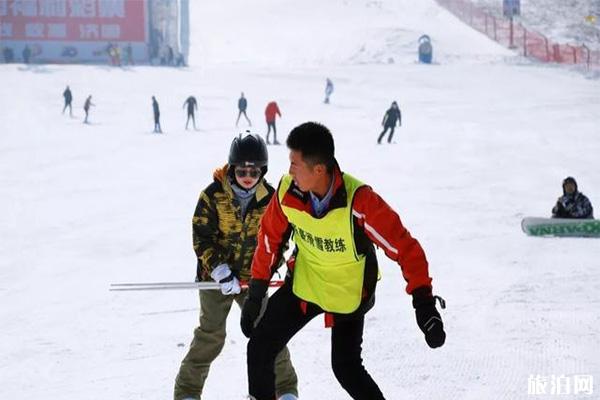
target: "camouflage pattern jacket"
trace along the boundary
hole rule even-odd
[[[192,221],[193,233],[193,246],[198,260],[197,269],[197,279],[201,281],[211,281],[210,273],[218,264],[227,263],[236,276],[242,280],[249,280],[251,263],[256,246],[260,220],[270,200],[274,193],[274,189],[263,178],[258,184],[255,195],[249,203],[245,218],[242,221],[241,208],[233,192],[227,173],[228,167],[226,166],[214,172],[214,180],[200,195]]]
[[[593,208],[588,198],[578,191],[572,194],[566,194],[560,197],[557,202],[552,211],[553,218],[568,218],[589,219],[593,219]]]

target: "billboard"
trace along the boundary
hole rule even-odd
[[[83,61],[100,62],[107,60],[109,47],[117,48],[126,47],[133,59],[139,61],[147,61],[148,17],[146,1],[138,0],[0,0],[0,43],[2,48],[11,47],[17,59],[26,45],[32,50],[32,56],[39,61],[68,62],[79,62]]]

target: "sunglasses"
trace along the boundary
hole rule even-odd
[[[235,172],[236,177],[241,178],[247,177],[248,176],[252,178],[258,178],[261,174],[262,170],[258,168],[250,169],[237,169],[236,167]]]

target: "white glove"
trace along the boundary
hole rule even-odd
[[[210,273],[211,277],[214,281],[219,283],[222,294],[227,295],[231,295],[238,294],[242,291],[238,280],[232,273],[230,267],[226,264],[220,264]]]

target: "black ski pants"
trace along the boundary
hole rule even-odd
[[[72,106],[71,102],[66,102],[65,100],[65,104],[63,109],[62,111],[63,115],[65,111],[68,107],[69,109],[69,113],[71,117],[72,115]]]
[[[276,133],[277,135],[276,129],[276,125],[275,121],[271,122],[268,122],[267,120],[268,130],[266,136],[266,143],[269,144],[270,144],[269,138],[270,136],[271,128],[273,131],[273,138],[274,136],[273,144],[279,144],[277,140]]]
[[[248,117],[246,113],[246,110],[239,110],[238,116],[236,122],[236,126],[238,125],[240,118],[242,115],[244,116],[246,120],[250,127],[252,125],[251,122]]]
[[[381,133],[378,139],[378,144],[380,144],[386,133],[388,129],[390,129],[390,133],[388,139],[388,143],[391,143],[392,141],[393,136],[395,128],[395,124],[393,125],[386,125],[385,124],[384,129]]]
[[[185,128],[187,131],[190,119],[192,119],[193,124],[193,128],[196,129],[195,120],[195,116],[194,111],[191,111],[190,113],[189,109],[187,113],[187,118]]]
[[[306,312],[302,308],[300,299],[293,294],[290,283],[285,283],[269,300],[266,310],[259,323],[252,333],[247,350],[247,363],[249,394],[257,400],[271,400],[275,398],[275,386],[274,363],[276,355],[283,349],[291,338],[316,316],[323,313],[322,309],[315,304],[307,303]],[[364,315],[351,319],[336,319],[331,331],[331,362],[333,371],[338,381],[354,400],[384,400],[383,395],[377,385],[368,373],[363,365],[361,356],[364,321]]]
[[[154,117],[154,132],[157,133],[162,133],[162,130],[160,124],[160,114],[156,114],[155,112]]]

